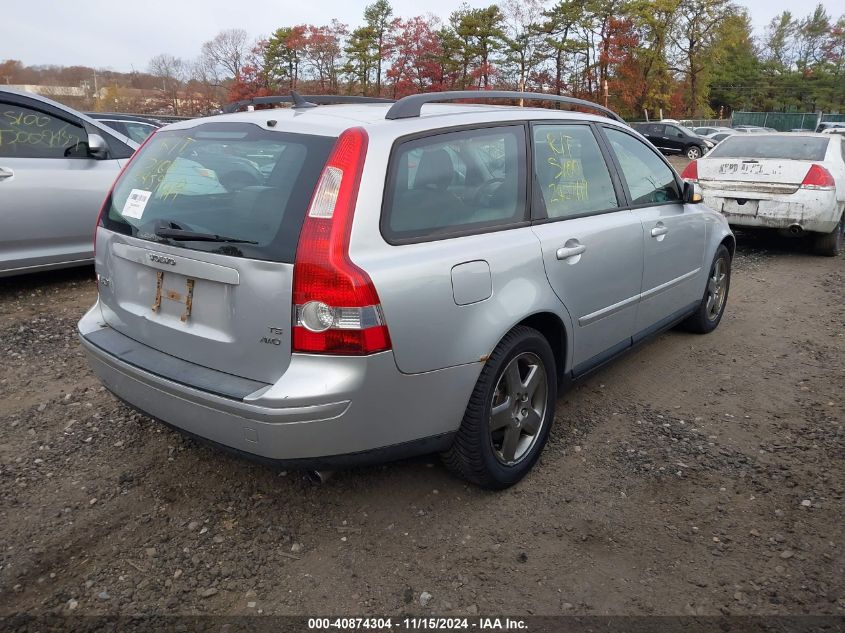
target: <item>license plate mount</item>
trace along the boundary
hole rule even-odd
[[[722,213],[728,215],[734,215],[757,216],[759,200],[748,199],[725,199],[722,205]]]
[[[187,322],[192,313],[193,303],[193,296],[195,284],[195,280],[191,278],[187,278],[186,283],[186,291],[184,296],[178,292],[173,290],[164,288],[164,271],[158,270],[156,273],[156,289],[154,302],[150,309],[157,314],[161,308],[162,299],[166,299],[178,303],[184,303],[184,310],[179,319],[184,323]]]

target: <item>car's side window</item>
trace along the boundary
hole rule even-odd
[[[128,121],[124,123],[126,130],[126,135],[132,140],[138,143],[143,143],[146,139],[156,128],[148,124],[137,122]]]
[[[382,219],[383,234],[390,240],[423,240],[509,225],[526,220],[526,170],[524,129],[521,125],[450,132],[403,142],[393,153]]]
[[[606,136],[617,159],[630,194],[632,205],[678,201],[682,199],[681,192],[673,172],[655,152],[643,142],[627,133],[611,128],[604,128]]]
[[[100,120],[99,122],[104,125],[113,130],[125,136],[128,136],[127,131],[123,123],[124,122],[109,120]]]
[[[615,209],[619,206],[609,171],[592,130],[588,125],[543,125],[533,126],[533,142],[535,182],[535,200],[545,209],[547,218],[554,219],[585,215],[589,213]]]
[[[654,136],[663,136],[666,128],[666,126],[657,124],[650,124],[646,126],[646,130],[647,134]]]
[[[81,126],[38,110],[29,108],[13,103],[0,103],[0,157],[39,158],[87,158],[87,134]]]

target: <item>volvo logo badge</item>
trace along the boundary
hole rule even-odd
[[[149,253],[149,259],[153,262],[174,266],[176,265],[176,261],[172,258],[166,256]]]

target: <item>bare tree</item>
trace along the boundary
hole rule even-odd
[[[163,53],[152,58],[149,63],[149,72],[161,81],[162,96],[174,115],[179,115],[179,91],[186,74],[186,66],[182,59],[169,54]]]
[[[225,91],[222,86],[217,72],[213,64],[206,57],[201,55],[189,67],[188,89],[192,91],[192,104],[196,112],[202,114],[209,114],[218,108],[225,97]]]
[[[240,79],[245,60],[251,48],[249,36],[244,29],[228,29],[220,32],[211,40],[202,45],[202,56],[216,68],[236,80]]]

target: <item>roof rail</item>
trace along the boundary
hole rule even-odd
[[[250,105],[269,105],[281,103],[292,103],[296,109],[321,105],[367,103],[395,103],[393,99],[345,95],[300,95],[294,91],[287,95],[281,95],[257,97],[241,100],[227,104],[222,109],[223,113],[232,113]]]
[[[388,111],[385,118],[389,120],[418,117],[420,116],[422,104],[467,99],[519,99],[538,100],[569,104],[598,111],[617,121],[624,123],[623,119],[613,111],[600,105],[584,100],[572,97],[530,92],[487,90],[465,90],[455,91],[437,92],[409,95],[396,102]]]

